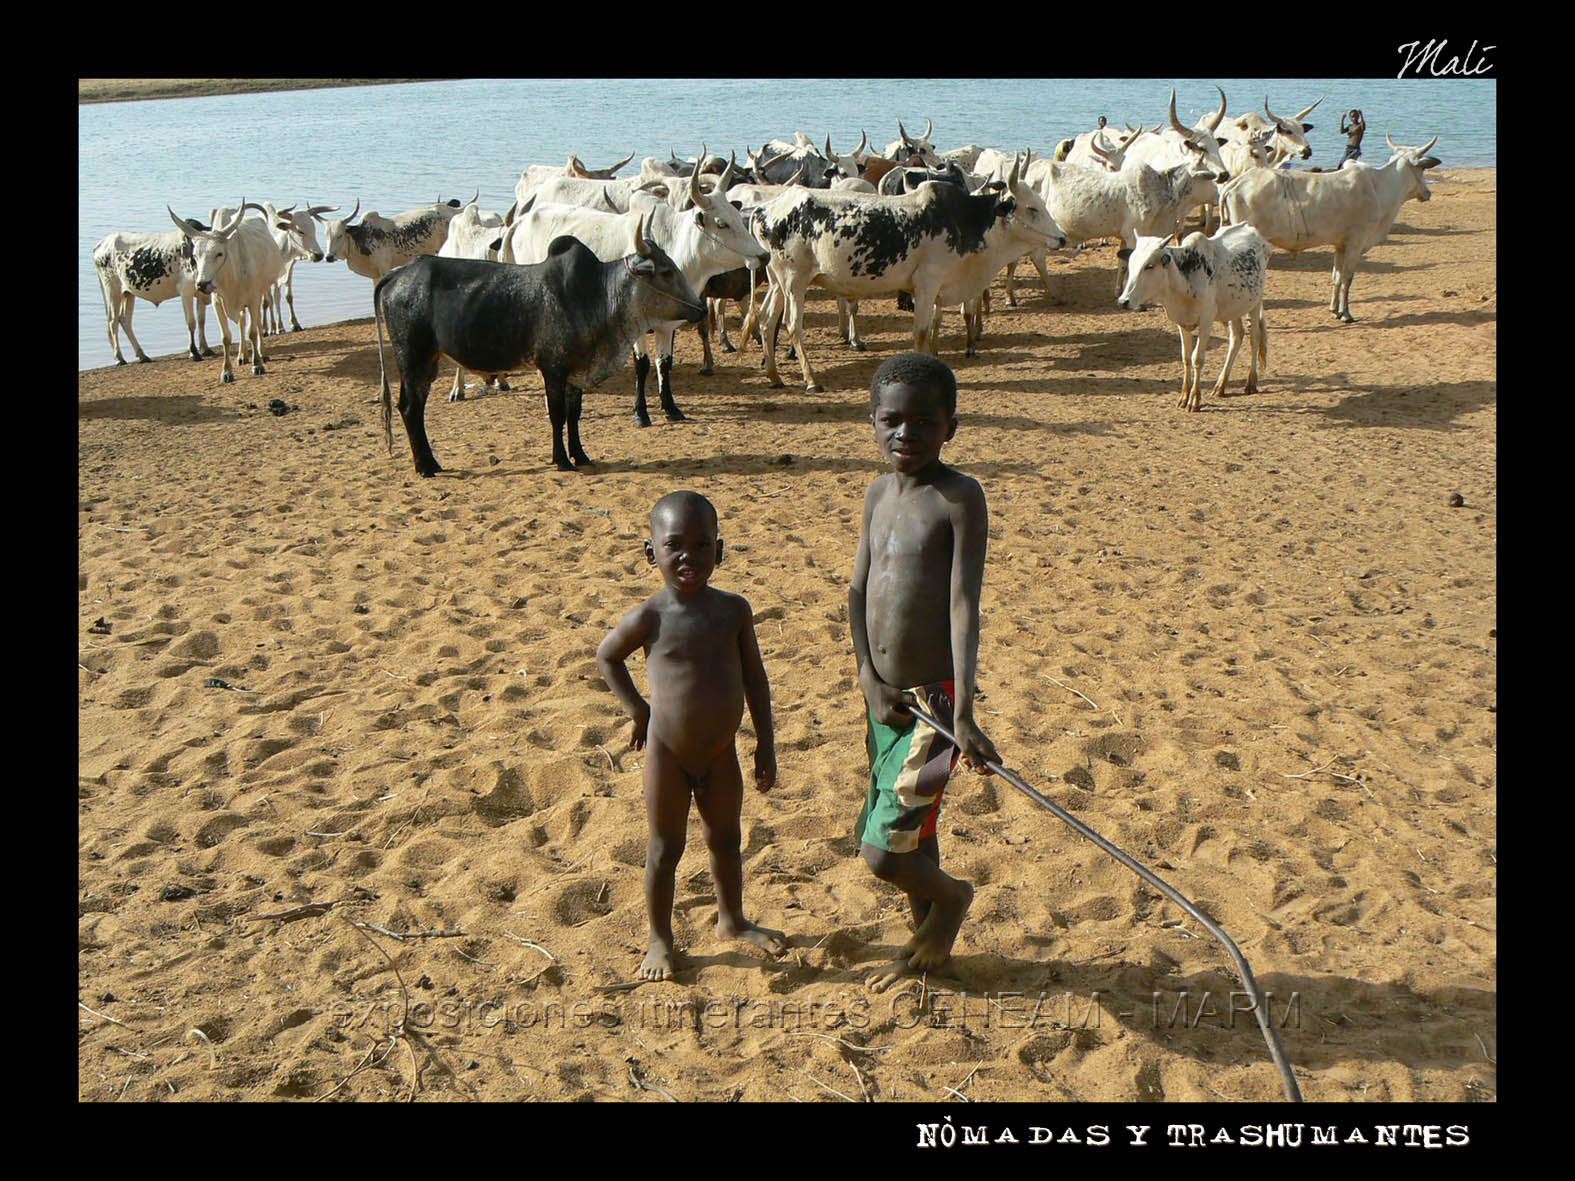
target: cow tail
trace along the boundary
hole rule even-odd
[[[381,389],[381,414],[386,446],[391,454],[392,448],[392,402],[390,385],[387,377],[383,346],[382,290],[387,277],[386,276],[374,286],[374,310],[379,358]]]

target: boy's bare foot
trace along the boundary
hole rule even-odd
[[[951,959],[951,950],[961,925],[975,895],[971,883],[959,881],[960,897],[956,903],[950,904],[935,902],[909,945],[914,951],[908,961],[909,967],[916,972],[932,972],[944,966]]]
[[[787,936],[783,932],[763,927],[757,924],[746,921],[736,926],[729,925],[719,919],[717,931],[720,938],[743,941],[755,945],[774,958],[784,953],[789,945]]]
[[[660,981],[672,978],[676,970],[674,964],[675,952],[672,944],[653,940],[638,972],[638,977],[645,980]]]

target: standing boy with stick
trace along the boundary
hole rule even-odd
[[[945,966],[973,896],[973,886],[942,871],[936,830],[942,790],[959,756],[979,773],[999,755],[974,720],[980,596],[987,543],[988,509],[980,483],[940,462],[941,447],[956,434],[956,380],[950,368],[933,356],[909,351],[882,363],[871,383],[871,416],[878,446],[894,470],[874,480],[866,493],[858,551],[849,595],[850,619],[860,682],[867,706],[868,792],[856,829],[865,861],[876,877],[899,886],[908,896],[915,932],[898,957],[869,978],[869,986],[879,992],[905,974],[935,971]],[[953,729],[960,751],[907,711],[902,701],[910,694]]]

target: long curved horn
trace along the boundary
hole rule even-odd
[[[1313,110],[1318,105],[1322,102],[1324,96],[1320,96],[1320,98],[1313,104],[1299,112],[1295,117],[1297,122],[1304,122],[1306,118]]]
[[[902,139],[905,144],[913,143],[911,139],[906,132],[900,119],[899,120],[899,132]]]
[[[343,220],[343,224],[348,226],[351,221],[353,221],[359,212],[359,198],[358,196],[353,213]]]
[[[700,169],[698,165],[689,177],[688,192],[690,199],[694,205],[702,209],[708,208],[708,203],[700,187],[699,182]]]
[[[322,220],[321,216],[323,213],[336,211],[341,207],[337,206],[311,206],[307,211],[308,215],[319,220]]]
[[[736,171],[736,151],[730,150],[729,164],[719,178],[713,192],[719,191],[725,195],[732,182]]]
[[[1396,144],[1389,132],[1385,131],[1386,140],[1392,151],[1397,153],[1402,150],[1401,145]]]
[[[679,161],[670,146],[670,161],[675,164],[681,164],[684,162]]]
[[[518,200],[512,202],[505,216],[502,224],[506,228],[512,226],[517,213]],[[532,201],[534,198],[534,194],[532,194]]]
[[[537,197],[537,193],[533,192],[519,208],[515,215],[516,221],[530,211]]]
[[[630,162],[635,154],[632,152],[622,160],[605,170],[609,173],[615,173]]]
[[[1417,149],[1417,153],[1419,156],[1427,154],[1434,145],[1439,137],[1436,135],[1424,145]]]
[[[646,233],[646,224],[648,219],[654,217],[654,208],[646,213],[637,217],[634,230],[635,242],[635,253],[642,258],[649,258],[651,253]]]
[[[175,214],[172,209],[167,204],[167,210],[176,225],[189,237],[194,237],[201,233],[193,224]]]
[[[473,196],[466,204],[476,204],[479,200],[479,186]]]
[[[1090,151],[1098,157],[1104,160],[1111,160],[1111,153],[1104,150],[1099,147],[1099,143],[1101,136],[1097,132],[1087,141]]]
[[[1277,116],[1269,109],[1267,96],[1266,95],[1264,106],[1265,112],[1283,134],[1291,134],[1291,129],[1286,121]]]
[[[867,137],[865,131],[861,127],[861,139],[859,147],[855,149],[853,155],[857,156],[866,151],[868,146]]]
[[[1218,110],[1208,128],[1209,134],[1214,134],[1225,115],[1227,105],[1225,93],[1217,83],[1216,88],[1220,95],[1220,104]]]
[[[807,167],[807,161],[801,163],[796,171],[784,185],[789,186],[796,185],[800,183]]]
[[[926,131],[924,137],[925,140],[929,140],[933,132],[933,125],[931,120],[927,115],[927,122]]]
[[[1018,155],[1014,154],[1012,169],[1009,175],[1008,182],[1008,192],[1014,192],[1019,180],[1020,172]]]
[[[1173,128],[1185,136],[1189,134],[1189,129],[1180,124],[1176,111],[1176,91],[1173,86],[1169,101],[1168,114],[1170,123]]]
[[[825,140],[825,155],[828,160],[835,160],[836,156],[832,149],[829,133],[827,133]]]
[[[221,237],[228,237],[237,229],[249,204],[243,198],[229,221],[224,227],[214,226],[214,233]],[[253,208],[261,208],[253,204]]]

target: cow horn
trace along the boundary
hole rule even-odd
[[[530,211],[538,194],[533,192],[519,208],[515,216],[517,220]]]
[[[789,180],[784,184],[788,186],[796,185],[800,183],[807,167],[807,160],[800,163],[799,167]]]
[[[829,133],[825,137],[825,155],[828,160],[835,160],[835,154],[832,149]]]
[[[281,216],[289,215],[295,210],[297,203],[292,203],[292,205],[286,208],[275,210]]]
[[[357,197],[355,207],[351,215],[344,219],[342,224],[348,226],[350,222],[352,222],[358,214],[359,210],[359,197]]]
[[[654,211],[650,211],[637,217],[634,229],[634,235],[635,253],[642,258],[650,257],[650,251],[645,232],[646,219],[654,215]]]
[[[1304,122],[1306,118],[1313,110],[1313,109],[1323,101],[1323,96],[1319,96],[1321,97],[1313,104],[1299,112],[1295,118],[1297,122]]]
[[[906,132],[899,118],[899,131],[902,141],[906,144],[910,144],[913,142]]]
[[[1097,131],[1088,142],[1089,147],[1092,153],[1101,158],[1108,160],[1111,158],[1111,154],[1100,147],[1099,144],[1101,137]]]
[[[321,214],[336,211],[341,207],[335,206],[312,206],[306,211],[310,216],[322,221]]]
[[[1011,192],[1015,191],[1020,175],[1018,156],[1014,153],[1013,164],[1008,180],[1008,191]]]
[[[518,204],[517,200],[512,202],[506,213],[502,224],[506,228],[511,226],[516,216]]]
[[[924,137],[927,141],[931,137],[933,130],[933,125],[931,120],[927,115],[927,125]]]
[[[473,205],[479,203],[479,186],[473,196],[466,204],[470,204]]]
[[[861,138],[859,147],[855,149],[854,155],[858,156],[868,149],[867,135],[861,127]]]
[[[1427,154],[1437,141],[1439,135],[1436,135],[1424,145],[1417,149],[1417,155],[1421,156]]]
[[[683,161],[679,161],[670,146],[670,160],[675,164],[681,164]]]
[[[1220,96],[1220,104],[1212,119],[1207,126],[1207,131],[1213,135],[1217,130],[1226,113],[1227,103],[1225,92],[1216,82],[1216,88]]]
[[[700,170],[698,166],[692,171],[689,177],[688,193],[691,200],[696,206],[703,209],[707,207],[704,195],[699,184]]]
[[[187,236],[194,237],[202,232],[186,220],[181,218],[172,211],[174,210],[167,205],[167,210],[175,223]]]
[[[243,196],[242,200],[229,221],[224,227],[214,226],[214,232],[221,237],[228,237],[237,229],[248,206]],[[261,208],[253,204],[253,208]]]
[[[1264,106],[1265,112],[1274,123],[1281,133],[1287,134],[1291,134],[1291,129],[1285,120],[1276,115],[1269,109],[1267,95]]]
[[[719,191],[725,194],[732,182],[736,171],[736,151],[730,149],[730,155],[728,165],[719,179],[713,192]]]
[[[1181,125],[1176,113],[1176,91],[1173,86],[1170,97],[1168,111],[1169,120],[1172,128],[1182,135],[1190,143],[1194,143],[1194,131]]]
[[[1389,132],[1386,131],[1385,136],[1391,150],[1397,153],[1401,150],[1401,146],[1396,144]]]

